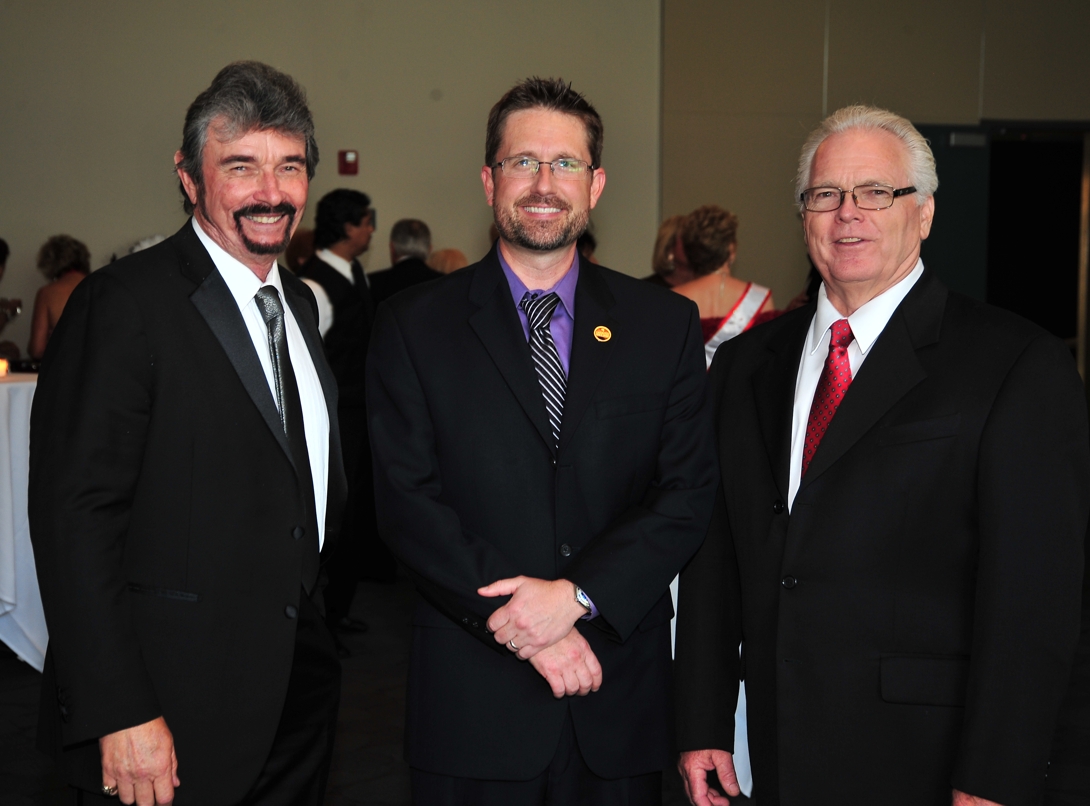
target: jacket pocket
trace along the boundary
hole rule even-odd
[[[885,654],[880,657],[881,699],[888,703],[956,707],[961,707],[965,705],[969,671],[969,660],[967,656],[946,655],[897,654]]]
[[[635,414],[662,409],[666,404],[666,393],[661,393],[623,396],[597,401],[595,405],[595,411],[598,419],[604,419]]]
[[[883,446],[939,439],[953,436],[957,433],[960,426],[960,413],[938,418],[906,423],[886,428],[879,436],[879,444]]]
[[[127,587],[129,591],[134,593],[187,602],[195,602],[199,601],[199,595],[195,593],[130,583]]]

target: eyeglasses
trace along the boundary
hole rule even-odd
[[[545,162],[526,156],[516,156],[507,158],[491,166],[494,170],[498,166],[506,176],[519,179],[529,178],[537,175],[542,165],[548,165],[555,178],[565,180],[580,180],[589,174],[594,168],[586,162],[572,158],[560,158],[550,162]]]
[[[808,212],[828,212],[837,210],[842,206],[845,196],[850,193],[857,208],[864,210],[881,210],[890,208],[898,197],[915,193],[917,188],[911,186],[899,189],[879,184],[857,186],[849,190],[832,187],[817,187],[804,190],[800,196],[800,200]]]

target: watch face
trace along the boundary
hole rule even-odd
[[[577,602],[583,607],[589,611],[592,610],[591,602],[589,598],[582,589],[577,586],[575,588],[575,594]]]

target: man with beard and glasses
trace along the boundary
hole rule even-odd
[[[519,83],[494,106],[488,120],[483,186],[500,236],[490,253],[474,266],[403,292],[380,306],[369,354],[367,389],[380,533],[413,577],[423,599],[415,613],[406,730],[415,804],[661,803],[661,772],[671,760],[670,581],[699,545],[709,520],[716,480],[698,312],[691,301],[580,259],[575,246],[604,187],[601,119],[590,103],[563,81],[534,79]]]
[[[42,691],[39,745],[54,756],[81,803],[272,804],[320,804],[324,795],[339,697],[340,662],[321,614],[321,563],[334,542],[344,497],[335,381],[323,355],[314,297],[304,284],[275,264],[303,213],[318,154],[304,92],[292,78],[258,62],[240,62],[225,67],[189,107],[175,163],[189,220],[173,238],[99,270],[76,288],[45,355],[32,415],[30,506],[31,532],[50,637]]]

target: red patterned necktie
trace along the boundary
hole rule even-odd
[[[846,318],[833,322],[829,353],[813,399],[808,421],[803,455],[801,477],[805,475],[815,453],[835,413],[852,381],[851,370],[848,355],[848,347],[855,337]]]

